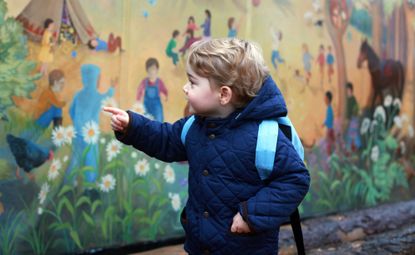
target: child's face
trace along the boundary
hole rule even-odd
[[[158,74],[158,69],[156,65],[154,65],[150,66],[147,70],[147,73],[149,78],[157,78]]]
[[[216,88],[216,85],[210,83],[208,79],[200,76],[196,74],[188,64],[186,69],[189,81],[184,85],[183,89],[189,103],[194,112],[199,115],[208,117],[217,115],[220,108],[220,92],[219,88]]]
[[[65,82],[64,78],[60,78],[62,79],[55,81],[52,87],[52,89],[54,92],[58,92],[62,91],[63,87],[65,83]]]
[[[91,41],[91,45],[94,47],[97,47],[98,45],[98,41],[94,39],[94,40]]]
[[[53,31],[55,27],[55,26],[54,22],[53,22],[49,24],[47,29],[50,31]]]
[[[327,106],[328,104],[329,106],[330,102],[327,96],[326,95],[324,99]]]
[[[352,90],[349,88],[346,89],[347,95],[347,96],[351,97],[353,94]]]

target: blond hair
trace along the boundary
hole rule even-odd
[[[229,86],[236,96],[232,102],[238,107],[243,107],[254,98],[261,87],[265,78],[269,75],[269,71],[265,64],[262,54],[262,50],[256,43],[234,38],[225,38],[221,39],[214,39],[206,41],[200,41],[195,43],[191,46],[188,63],[194,72],[200,76],[204,77],[217,86]]]

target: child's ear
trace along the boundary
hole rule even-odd
[[[232,89],[228,86],[223,86],[221,87],[220,88],[220,101],[221,105],[225,105],[231,102],[232,96]]]

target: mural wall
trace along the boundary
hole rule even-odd
[[[197,40],[221,37],[236,37],[256,41],[260,44],[271,73],[285,97],[291,118],[306,148],[306,162],[312,177],[312,188],[300,208],[303,217],[313,216],[413,198],[415,193],[414,90],[414,68],[415,2],[408,0],[397,1],[339,0],[288,1],[284,0],[238,0],[226,1],[192,0],[165,1],[149,0],[132,1],[100,0],[0,0],[0,254],[21,254],[70,253],[102,247],[168,239],[184,235],[178,217],[186,201],[187,183],[187,167],[185,162],[171,163],[160,162],[116,141],[110,129],[109,118],[100,108],[109,105],[133,110],[154,119],[171,122],[188,114],[182,87],[186,82],[185,61],[190,45]]]

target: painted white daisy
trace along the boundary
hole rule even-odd
[[[397,128],[402,128],[402,121],[400,117],[399,116],[395,116],[393,121],[394,121],[395,126],[399,127]]]
[[[89,144],[96,144],[100,133],[99,127],[95,121],[90,121],[86,123],[82,130],[84,141]]]
[[[154,163],[155,169],[159,169],[160,168],[160,164],[159,163],[155,163],[155,165]]]
[[[43,208],[42,207],[38,207],[37,211],[38,215],[42,215],[43,213]]]
[[[391,95],[387,95],[384,100],[384,106],[387,107],[391,106],[391,105],[393,101],[393,97]]]
[[[371,151],[371,158],[373,162],[376,162],[378,160],[379,156],[379,150],[378,146],[374,146]]]
[[[118,105],[116,101],[113,97],[108,97],[106,98],[102,101],[101,107],[103,108],[104,107],[111,107],[118,108]],[[110,113],[104,112],[105,114],[110,115],[112,114]]]
[[[375,128],[378,124],[379,123],[375,120],[373,120],[370,126],[370,132],[373,132]]]
[[[405,154],[406,150],[406,145],[404,141],[401,141],[399,145],[400,145],[400,148],[401,154]]]
[[[362,122],[360,131],[362,135],[366,133],[367,133],[368,130],[370,126],[370,120],[368,118],[364,118],[363,122]]]
[[[68,155],[65,155],[63,158],[63,162],[67,162],[69,158]]]
[[[171,204],[174,211],[179,211],[181,207],[181,202],[179,194],[175,193],[174,194],[170,193],[168,195],[171,200]]]
[[[138,155],[137,152],[133,151],[131,154],[132,159],[133,158],[137,158]]]
[[[414,129],[412,125],[409,125],[408,128],[408,134],[410,138],[413,138],[414,136]]]
[[[67,126],[64,130],[64,135],[65,143],[70,144],[71,144],[73,139],[75,138],[76,134],[76,132],[73,126],[71,125],[72,126]]]
[[[377,119],[381,118],[384,123],[386,120],[386,113],[383,107],[382,106],[378,106],[375,110],[375,111],[373,116],[376,121]]]
[[[144,106],[143,103],[137,101],[132,107],[132,111],[133,111],[142,115],[144,115],[146,111]]]
[[[173,183],[175,180],[175,173],[173,168],[169,165],[167,165],[164,170],[163,176],[166,182],[169,183]]]
[[[401,100],[399,98],[395,98],[393,102],[393,106],[399,108],[401,108]]]
[[[121,149],[121,143],[114,139],[107,144],[106,148],[107,156],[107,160],[110,161],[114,158],[120,153]]]
[[[51,180],[49,181],[56,179],[59,174],[59,171],[62,165],[60,160],[58,159],[53,159],[48,172],[48,180]]]
[[[61,126],[57,126],[59,127],[54,128],[52,132],[52,141],[55,145],[59,147],[62,146],[65,142],[65,129]]]
[[[40,202],[40,204],[43,204],[46,198],[49,191],[50,191],[50,187],[48,183],[44,183],[41,187],[40,193],[38,194],[38,198]]]
[[[148,161],[146,159],[142,159],[137,162],[134,167],[135,169],[135,173],[139,176],[144,176],[148,173],[150,169]]]
[[[107,174],[101,178],[101,183],[99,183],[99,187],[101,191],[106,192],[108,192],[114,189],[115,188],[116,180],[111,174]]]

